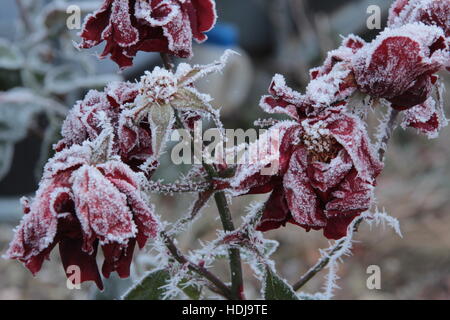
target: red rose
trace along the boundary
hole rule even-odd
[[[432,86],[437,80],[435,73],[442,69],[448,64],[449,54],[443,31],[437,27],[420,24],[409,24],[396,29],[387,29],[383,32],[372,42],[356,53],[353,59],[353,66],[356,82],[360,90],[374,97],[388,99],[393,107],[399,110],[407,109],[424,102],[430,95]]]
[[[360,119],[345,112],[345,106],[330,107],[305,116],[294,103],[299,100],[299,94],[285,86],[282,91],[280,81],[275,80],[270,89],[271,92],[278,92],[283,95],[273,97],[267,96],[262,100],[264,109],[271,105],[272,111],[290,114],[298,121],[284,121],[274,126],[255,143],[248,148],[250,164],[239,165],[234,179],[218,179],[216,187],[228,189],[236,194],[266,193],[272,191],[257,229],[264,231],[280,227],[288,222],[299,225],[306,229],[323,229],[325,237],[336,240],[346,234],[347,227],[356,216],[367,210],[371,204],[376,177],[381,173],[383,165],[374,154],[364,124]],[[274,156],[269,150],[271,146],[277,146],[277,171],[270,175],[263,174],[261,170],[268,168]]]
[[[83,28],[80,34],[82,41],[79,45],[80,48],[91,48],[106,40],[106,45],[103,52],[99,57],[103,58],[109,56],[122,68],[131,66],[134,57],[138,51],[169,53],[179,57],[186,58],[192,56],[192,37],[200,42],[205,41],[207,37],[204,33],[208,31],[214,26],[216,19],[215,4],[214,0],[104,0],[102,7],[86,18]]]
[[[399,27],[408,23],[421,22],[427,25],[434,25],[440,27],[445,33],[446,37],[450,37],[450,2],[447,0],[397,0],[392,5],[389,13],[388,24],[389,27]]]
[[[103,130],[100,120],[108,121],[114,129],[114,139],[116,140],[114,146],[114,152],[120,155],[123,162],[130,166],[133,170],[138,171],[138,167],[153,155],[151,143],[151,131],[147,123],[143,122],[139,124],[128,123],[126,127],[121,120],[121,116],[128,103],[133,103],[139,92],[139,84],[127,82],[115,82],[109,84],[103,92],[93,90],[89,91],[83,100],[77,102],[74,107],[69,113],[62,127],[62,140],[55,146],[56,151],[60,151],[75,144],[81,144],[86,140],[94,141]]]
[[[122,277],[128,277],[135,243],[142,249],[148,238],[157,235],[157,223],[153,216],[152,209],[148,206],[139,189],[139,176],[119,160],[110,160],[101,164],[91,163],[92,156],[89,144],[83,144],[83,146],[76,145],[59,153],[49,161],[35,198],[31,201],[24,201],[24,216],[6,254],[7,258],[20,260],[34,275],[40,270],[44,260],[48,258],[52,249],[58,244],[62,262],[65,270],[71,265],[79,266],[81,273],[81,282],[94,281],[101,290],[103,286],[96,262],[96,257],[98,246],[102,248],[105,258],[101,272],[107,278],[114,270]]]

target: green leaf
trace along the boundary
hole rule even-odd
[[[170,277],[168,271],[162,269],[158,269],[151,272],[138,284],[124,295],[123,300],[161,300],[165,291],[160,288],[166,284]]]
[[[161,105],[155,104],[151,106],[149,114],[149,120],[150,126],[152,131],[153,147],[155,151],[155,157],[159,157],[163,150],[166,142],[170,133],[171,133],[170,129],[173,125],[175,119],[174,114],[173,108],[169,105]]]
[[[0,68],[4,69],[13,70],[21,68],[23,62],[23,58],[18,48],[8,41],[4,39],[0,39]]]
[[[298,298],[292,287],[286,283],[286,281],[281,278],[268,267],[266,267],[266,272],[264,284],[264,300],[298,300]]]
[[[178,286],[190,299],[195,300],[199,300],[201,295],[202,289],[201,287],[195,286],[193,285],[187,286],[184,284],[188,281],[185,280],[182,280],[179,284]]]
[[[159,269],[152,271],[145,276],[141,282],[127,292],[123,297],[124,300],[163,300],[164,291],[160,288],[167,284],[167,282],[170,278],[170,275],[168,271],[163,269]],[[178,286],[190,299],[194,300],[198,300],[201,296],[202,288],[192,285],[186,285],[187,280],[181,280]]]

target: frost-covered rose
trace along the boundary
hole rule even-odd
[[[372,42],[357,52],[353,59],[353,66],[356,82],[360,90],[376,98],[384,98],[391,102],[392,106],[399,110],[404,110],[425,102],[430,95],[432,87],[438,79],[435,74],[446,67],[450,58],[448,48],[443,31],[437,27],[414,23],[393,29],[386,29]]]
[[[38,272],[54,247],[58,244],[64,270],[70,274],[69,266],[79,266],[81,273],[81,282],[94,280],[99,288],[104,288],[96,262],[98,246],[102,247],[104,258],[102,273],[106,277],[116,270],[120,277],[128,277],[136,241],[141,249],[149,238],[155,236],[158,228],[157,223],[153,215],[153,209],[149,207],[140,191],[140,177],[118,159],[109,160],[103,163],[95,163],[90,145],[86,143],[81,146],[76,145],[59,153],[47,163],[39,188],[33,200],[23,199],[25,215],[17,229],[15,235],[6,254],[7,258],[20,260],[34,275]]]
[[[292,90],[286,86],[284,79],[281,75],[275,75],[269,89],[271,95],[263,97],[260,105],[267,113],[284,113],[294,118],[302,117],[309,113],[334,105],[337,105],[344,101],[354,93],[357,87],[354,77],[352,66],[352,57],[366,44],[364,40],[356,36],[352,35],[343,40],[341,46],[337,49],[329,52],[327,57],[322,65],[310,70],[310,81],[306,88],[305,94],[301,94]]]
[[[362,39],[354,35],[350,35],[343,40],[341,46],[337,49],[329,52],[327,57],[322,66],[314,68],[310,70],[310,76],[311,80],[307,86],[304,101],[307,105],[316,106],[328,106],[337,103],[346,99],[354,93],[357,87],[354,77],[352,66],[352,58],[359,50],[365,46],[366,42]]]
[[[56,151],[60,151],[75,144],[82,144],[85,140],[93,141],[100,135],[103,129],[100,121],[108,121],[114,130],[114,136],[115,142],[113,146],[115,153],[120,155],[123,162],[131,166],[134,170],[138,170],[138,167],[153,155],[151,136],[151,131],[147,122],[132,123],[127,127],[120,127],[119,124],[121,115],[127,108],[127,104],[133,103],[138,95],[140,87],[138,83],[122,82],[115,82],[109,84],[102,93],[96,90],[90,90],[83,100],[77,102],[65,120],[62,127],[62,138],[55,147]]]
[[[440,27],[445,33],[446,37],[450,37],[450,1],[446,0],[397,0],[392,5],[389,12],[388,25],[390,27],[399,27],[408,23],[421,22],[427,25],[434,25]]]
[[[208,31],[214,26],[216,19],[215,2],[211,0],[104,0],[101,8],[87,17],[81,33],[82,41],[79,45],[80,48],[91,48],[106,40],[106,46],[100,57],[104,58],[108,56],[122,68],[131,66],[134,57],[138,51],[169,53],[179,57],[186,58],[192,56],[192,38],[200,42],[205,41],[207,37],[204,33]]]
[[[247,194],[272,192],[268,200],[258,229],[262,231],[270,230],[284,225],[288,222],[299,225],[306,229],[323,229],[326,238],[337,239],[345,235],[349,224],[356,216],[368,209],[371,204],[376,177],[380,174],[383,166],[373,151],[363,122],[358,118],[346,113],[344,105],[326,108],[314,115],[300,116],[297,111],[288,101],[294,101],[299,94],[287,87],[278,87],[278,96],[269,101],[276,112],[292,113],[297,121],[284,121],[277,124],[265,135],[261,137],[257,148],[248,147],[250,151],[258,149],[256,157],[249,156],[253,161],[249,164],[238,166],[235,177],[228,180],[219,179],[216,184],[220,188],[226,188],[237,194]],[[271,155],[262,156],[261,149],[270,153],[266,146],[278,146],[278,170],[269,176],[261,170],[269,166]],[[279,144],[270,141],[278,134]],[[266,97],[263,101],[267,102],[270,98]],[[278,79],[278,85],[282,82]]]

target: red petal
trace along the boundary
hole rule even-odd
[[[273,191],[266,203],[264,211],[261,219],[256,229],[259,231],[266,231],[279,228],[280,226],[284,226],[288,220],[290,216],[289,208],[286,201],[284,194],[284,190],[282,185],[278,185]]]
[[[283,179],[283,184],[288,205],[292,215],[292,218],[300,225],[310,228],[323,227],[326,223],[316,194],[309,182],[306,170],[308,163],[308,156],[307,151],[302,148],[300,148],[292,155],[288,170]]]
[[[63,238],[59,243],[59,249],[62,262],[65,271],[68,278],[72,275],[67,273],[69,266],[76,266],[80,268],[81,273],[80,282],[90,281],[94,281],[99,289],[103,291],[103,285],[96,261],[97,247],[97,242],[93,246],[93,251],[90,255],[82,250],[83,243],[82,239],[75,239]]]

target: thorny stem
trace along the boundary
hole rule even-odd
[[[231,295],[225,298],[232,300],[240,300],[245,299],[243,292],[243,275],[240,254],[240,250],[237,248],[232,248],[228,250],[229,254],[231,278]],[[218,192],[214,194],[215,200],[223,227],[225,232],[233,232],[235,229],[228,203],[224,192]],[[161,53],[161,56],[165,69],[173,71],[174,65],[169,54],[165,53]],[[213,165],[206,164],[204,161],[203,165],[208,174],[211,179],[218,175]],[[176,113],[176,123],[183,129],[184,125]],[[175,251],[172,252],[170,248],[169,249],[174,256]],[[229,290],[227,286],[227,290]]]
[[[173,241],[165,232],[161,232],[161,235],[164,241],[167,248],[170,252],[174,259],[180,263],[180,264],[187,265],[190,270],[196,273],[210,281],[212,285],[208,286],[212,291],[221,295],[225,298],[230,300],[234,298],[229,288],[218,278],[214,274],[210,273],[207,269],[191,262],[182,254]]]
[[[318,273],[326,267],[335,253],[339,251],[342,247],[342,246],[346,239],[344,237],[336,242],[332,249],[327,255],[323,257],[312,267],[303,275],[301,277],[292,287],[296,292],[300,289],[310,280]],[[354,226],[354,230],[356,231],[358,227],[363,220],[364,219],[360,219],[360,220],[356,222]]]
[[[243,291],[243,277],[241,261],[239,248],[229,248],[229,254],[230,266],[232,285],[232,290],[233,296],[235,300],[241,300],[245,299]],[[219,212],[220,217],[224,231],[229,232],[235,231],[235,229],[231,214],[226,197],[224,192],[217,192],[213,195]],[[202,163],[204,167],[211,179],[218,175],[215,169],[212,165],[206,163]]]

